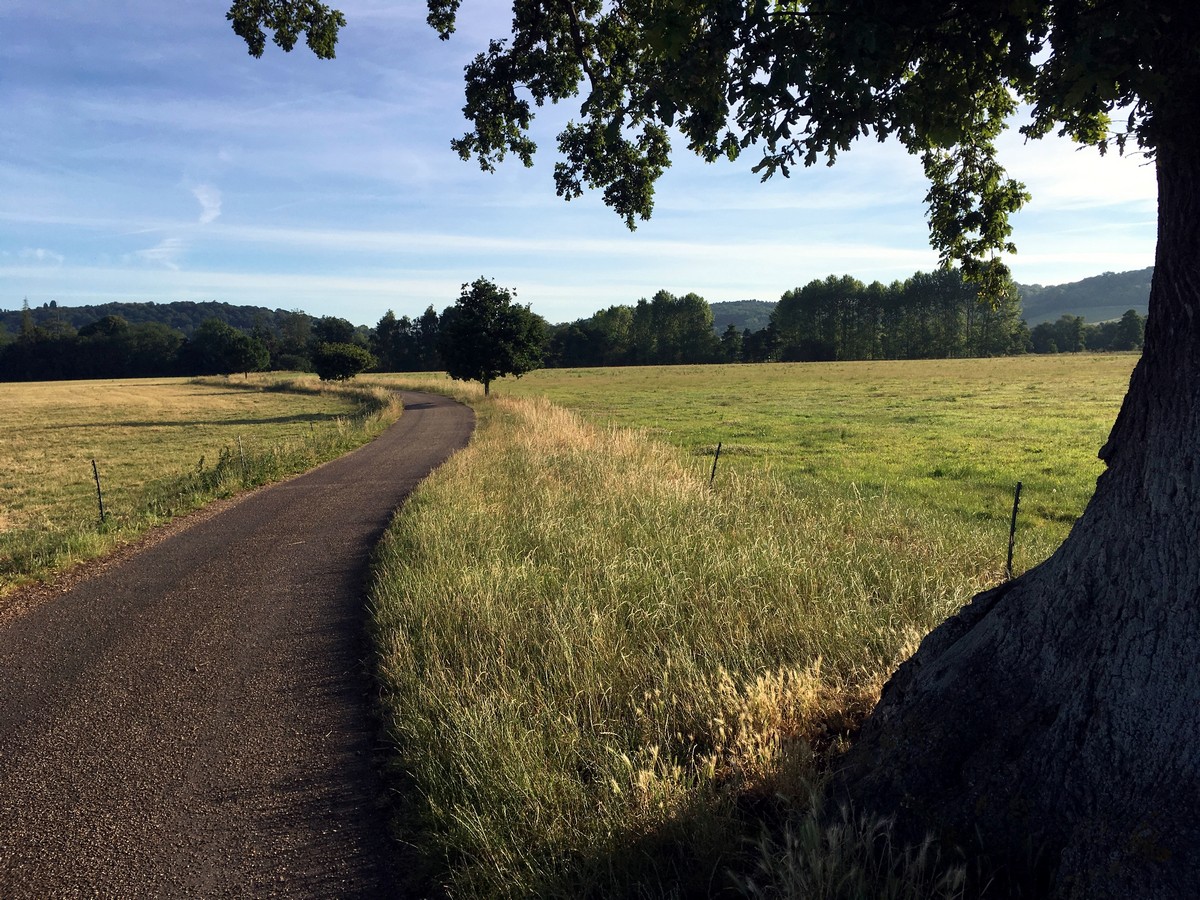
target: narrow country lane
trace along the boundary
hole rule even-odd
[[[217,515],[205,519],[0,624],[0,898],[143,897],[389,897],[402,895],[405,876],[387,832],[384,788],[374,767],[377,739],[365,669],[364,584],[369,554],[395,510],[423,477],[468,441],[474,413],[444,397],[405,393],[405,412],[398,423],[367,446],[292,480],[259,491]]]

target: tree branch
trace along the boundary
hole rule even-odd
[[[571,36],[577,57],[593,89],[595,88],[597,80],[588,57],[582,35],[579,17],[572,0],[558,0],[559,5],[567,15],[570,23]]]

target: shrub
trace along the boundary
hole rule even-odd
[[[375,357],[367,350],[354,344],[344,343],[321,343],[312,358],[314,369],[322,381],[342,381],[347,380],[377,364]]]

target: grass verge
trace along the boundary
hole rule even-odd
[[[106,381],[0,386],[0,402],[6,422],[21,423],[0,438],[4,470],[0,483],[0,593],[125,544],[152,527],[209,502],[304,470],[366,442],[400,415],[400,405],[391,388],[367,383],[325,385],[310,377],[258,376],[250,379],[146,380]],[[106,515],[100,523],[90,460],[98,460]]]
[[[923,511],[825,483],[733,470],[713,488],[686,456],[635,431],[593,424],[542,399],[499,398],[479,406],[479,429],[471,445],[432,476],[401,511],[379,551],[371,606],[389,728],[420,799],[425,849],[444,871],[450,893],[463,897],[707,896],[747,889],[761,830],[807,804],[825,755],[845,741],[874,701],[882,681],[920,636],[999,575],[994,537],[986,527],[947,512]]]

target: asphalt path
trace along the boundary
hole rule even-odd
[[[201,516],[167,536],[0,622],[0,898],[141,897],[387,897],[405,894],[404,857],[387,833],[388,800],[377,769],[378,729],[373,719],[364,625],[364,589],[369,555],[395,510],[420,480],[468,440],[475,421],[470,409],[434,395],[404,393],[405,411],[399,422],[365,447],[298,477],[256,492],[215,515]]]

